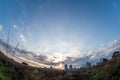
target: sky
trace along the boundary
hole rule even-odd
[[[18,47],[21,49],[25,49],[31,51],[33,51],[38,55],[42,54],[47,55],[63,55],[68,54],[70,55],[76,53],[85,52],[85,51],[97,49],[102,47],[106,47],[110,42],[114,40],[118,40],[120,37],[120,7],[120,0],[0,0],[0,38],[5,41],[7,42],[7,36],[10,29],[10,33],[9,40],[11,44],[11,45],[16,46],[16,45],[19,41],[20,43]]]

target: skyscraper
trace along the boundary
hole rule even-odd
[[[65,71],[66,70],[68,70],[68,67],[66,63],[64,66]]]
[[[72,70],[73,69],[72,66],[73,65],[69,65],[69,69]]]

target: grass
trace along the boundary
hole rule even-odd
[[[0,58],[0,80],[11,80],[10,74],[8,73],[9,67],[8,69],[7,64],[6,66]]]

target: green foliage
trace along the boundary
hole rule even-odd
[[[8,72],[8,67],[4,64],[2,60],[0,58],[0,80],[11,80],[10,74]]]

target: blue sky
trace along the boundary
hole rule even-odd
[[[92,49],[96,49],[107,45],[112,41],[120,38],[120,8],[120,1],[118,0],[0,0],[0,32],[1,30],[0,35],[2,39],[6,40],[6,39],[9,29],[11,30],[10,35],[10,40],[11,44],[15,46],[19,40],[20,43],[19,48],[30,50],[34,51],[39,54],[55,54],[53,55],[60,54],[73,53],[76,51],[87,51]]]

